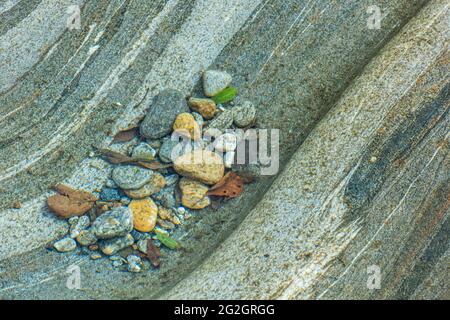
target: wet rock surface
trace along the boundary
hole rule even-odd
[[[113,238],[119,236],[123,236],[129,233],[133,228],[133,217],[132,213],[130,209],[126,207],[119,207],[105,213],[104,213],[95,220],[92,226],[92,229],[95,235],[100,239],[108,239]]]

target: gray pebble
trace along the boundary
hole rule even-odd
[[[175,185],[173,185],[163,189],[159,192],[151,196],[155,199],[159,201],[163,206],[167,208],[171,208],[176,207],[178,202],[176,196]]]
[[[103,201],[119,201],[123,195],[121,193],[119,189],[115,188],[103,188],[101,192],[100,193],[100,199]]]
[[[110,239],[119,236],[123,236],[129,233],[133,228],[133,219],[131,210],[127,207],[117,207],[99,216],[93,223],[92,230],[96,236],[100,239]]]
[[[214,128],[223,131],[227,129],[232,128],[231,127],[233,123],[233,114],[231,110],[230,109],[226,109],[226,110],[220,113],[219,115],[209,122],[208,127],[209,128]]]
[[[193,147],[191,142],[179,141],[173,141],[170,137],[163,140],[161,147],[159,151],[159,157],[162,162],[166,163],[170,163],[179,156],[191,151]]]
[[[138,250],[141,252],[146,254],[147,252],[147,246],[148,240],[139,240],[137,243]]]
[[[196,112],[192,112],[192,115],[200,127],[200,128],[202,127],[204,123],[204,119],[203,119],[202,115]]]
[[[129,255],[127,258],[128,267],[128,271],[134,273],[142,272],[143,266],[141,258],[135,255]]]
[[[114,180],[110,179],[109,178],[106,182],[105,186],[109,188],[116,188],[118,187],[116,183],[115,184]]]
[[[244,101],[243,103],[233,108],[232,111],[234,124],[238,127],[243,128],[251,125],[254,124],[256,117],[256,109],[253,104],[249,101]]]
[[[78,222],[79,218],[78,216],[72,216],[74,217],[70,217],[68,220],[69,225],[72,226],[73,226]]]
[[[121,165],[114,168],[112,172],[112,177],[119,187],[123,189],[136,189],[140,188],[148,182],[151,178],[153,171],[148,169],[132,165]]]
[[[132,154],[132,158],[136,159],[143,160],[151,161],[155,159],[157,152],[157,151],[148,144],[146,143],[140,143],[133,149]]]
[[[232,78],[227,72],[215,70],[209,70],[204,72],[203,77],[203,84],[204,94],[209,97],[211,97],[217,94],[230,85]]]
[[[138,241],[142,240],[146,240],[150,238],[151,237],[150,234],[146,233],[143,233],[138,231],[134,229],[133,229],[130,234],[132,235],[134,239]]]
[[[161,92],[154,98],[142,123],[140,129],[142,136],[149,139],[158,139],[168,134],[172,131],[172,126],[175,119],[178,114],[190,111],[184,95],[179,91],[171,89],[168,89]]]
[[[88,229],[89,230],[82,230],[76,238],[77,242],[81,245],[84,246],[88,246],[96,243],[98,240],[93,231]]]
[[[60,252],[67,252],[75,250],[77,245],[76,244],[75,240],[72,239],[72,238],[66,237],[68,238],[64,238],[54,243],[54,245],[53,245],[56,250]]]
[[[103,240],[99,242],[99,246],[101,251],[106,255],[113,255],[117,253],[119,251],[127,247],[131,246],[134,242],[133,238],[130,234],[126,235],[127,236],[107,240]]]
[[[179,181],[180,177],[178,174],[170,174],[172,175],[165,176],[166,186],[170,186],[174,185]]]

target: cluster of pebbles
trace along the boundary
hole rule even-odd
[[[211,205],[211,199],[207,194],[210,187],[218,183],[233,164],[235,159],[235,150],[243,137],[231,129],[252,127],[256,122],[256,109],[250,101],[244,101],[240,103],[216,104],[215,97],[230,86],[232,78],[227,72],[210,70],[203,73],[203,87],[205,97],[192,97],[188,99],[181,93],[172,89],[163,90],[154,99],[139,128],[141,141],[134,145],[129,154],[130,158],[147,161],[157,161],[171,166],[162,170],[153,170],[132,164],[117,164],[112,170],[110,179],[99,192],[94,214],[90,211],[83,215],[72,216],[67,220],[70,226],[68,235],[52,245],[58,252],[70,252],[80,246],[90,254],[91,259],[99,259],[107,256],[115,267],[126,267],[129,272],[140,272],[150,267],[146,258],[148,239],[153,239],[156,246],[168,246],[158,235],[168,236],[189,217],[189,210],[199,210]],[[198,156],[201,160],[194,163],[190,160]],[[180,144],[180,140],[173,139],[174,135],[182,139],[184,143]]]

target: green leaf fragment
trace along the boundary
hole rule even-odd
[[[228,87],[226,88],[211,98],[217,104],[221,104],[226,103],[233,100],[236,97],[237,93],[237,89],[234,87]]]
[[[160,232],[156,232],[157,239],[163,244],[170,249],[175,250],[180,248],[181,246],[176,240],[165,234]]]

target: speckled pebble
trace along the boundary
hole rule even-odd
[[[95,244],[98,240],[93,231],[88,229],[89,230],[82,230],[78,235],[76,238],[77,242],[81,245],[83,246],[87,246]]]
[[[103,240],[99,242],[100,250],[106,255],[113,255],[117,253],[119,251],[127,247],[131,246],[134,242],[134,241],[133,237],[129,234],[125,235],[127,236],[112,239],[104,240]]]
[[[133,199],[142,199],[147,197],[158,192],[164,187],[166,183],[165,179],[160,173],[156,172],[154,172],[150,180],[147,184],[140,188],[135,190],[124,190],[125,194],[128,196]]]
[[[202,116],[202,120],[203,118],[207,120],[212,119],[217,111],[217,108],[215,102],[211,99],[193,98],[193,97],[189,99],[189,104],[192,110],[199,112],[198,113]]]
[[[209,190],[207,186],[199,182],[193,180],[182,178],[179,183],[179,187],[181,191],[182,195],[182,204],[186,207],[192,209],[202,209],[210,205],[211,202],[209,197],[206,195]]]
[[[76,222],[71,225],[70,230],[70,236],[71,238],[75,238],[79,235],[82,230],[87,229],[90,225],[90,220],[88,216],[86,215],[84,216],[82,216],[77,219]]]
[[[119,236],[123,236],[129,233],[133,228],[133,219],[131,211],[128,207],[118,207],[104,213],[97,218],[94,222],[92,226],[92,230],[96,236],[100,239],[108,239],[113,238]]]
[[[142,160],[151,161],[155,159],[157,152],[153,147],[146,143],[140,143],[133,149],[132,154],[132,158]]]
[[[129,255],[127,258],[128,267],[127,268],[129,272],[136,273],[141,272],[143,269],[143,264],[141,258],[135,255]]]
[[[244,101],[242,104],[235,107],[232,110],[233,117],[233,121],[236,126],[241,128],[246,127],[253,125],[256,119],[256,109],[253,104],[249,101]]]
[[[120,201],[123,195],[122,194],[119,189],[113,188],[103,188],[100,194],[100,200],[105,201]]]
[[[131,165],[119,165],[113,169],[112,173],[112,177],[119,187],[123,189],[136,189],[140,188],[146,184],[151,178],[154,171],[137,166]]]
[[[176,184],[180,178],[181,177],[177,174],[170,174],[172,175],[165,176],[166,186],[171,186]]]
[[[133,219],[133,224],[135,229],[141,232],[149,232],[153,230],[156,224],[157,218],[158,208],[156,204],[154,203],[152,199],[143,199],[141,200],[133,200],[129,205],[130,210],[132,211]]]
[[[227,109],[226,109],[208,123],[208,128],[214,128],[223,131],[232,127],[233,121],[233,115],[231,110]]]
[[[75,240],[69,237],[65,238],[64,238],[54,243],[54,245],[53,245],[56,250],[60,252],[67,252],[75,250],[77,246]]]
[[[214,142],[214,146],[215,150],[222,152],[234,151],[236,149],[237,143],[237,138],[234,134],[230,133],[225,133],[217,138]]]
[[[231,75],[226,72],[222,71],[214,70],[206,70],[203,75],[203,84],[204,94],[209,97],[211,97],[217,94],[230,85],[232,79]]]

